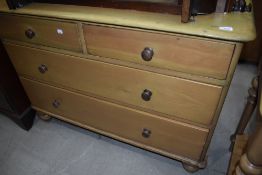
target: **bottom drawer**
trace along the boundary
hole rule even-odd
[[[33,105],[34,106],[65,118],[82,124],[83,125],[97,129],[124,139],[128,142],[127,140],[131,140],[130,143],[137,143],[141,146],[148,149],[153,148],[151,150],[162,153],[163,152],[167,153],[166,155],[173,157],[180,156],[188,158],[192,160],[198,160],[200,156],[209,130],[183,123],[161,118],[155,115],[150,114],[104,101],[65,90],[37,82],[23,78],[21,78],[22,83]]]

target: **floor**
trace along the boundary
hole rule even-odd
[[[33,127],[28,133],[16,126],[12,121],[5,117],[0,116],[0,175],[118,175],[187,175],[179,162],[108,138],[55,119],[48,122],[36,119]],[[226,172],[230,155],[228,151],[229,143],[229,137],[233,132],[235,128],[246,101],[248,87],[250,86],[250,82],[256,71],[256,66],[248,64],[239,64],[238,66],[224,106],[208,152],[208,165],[206,169],[198,171],[195,175],[222,175]]]

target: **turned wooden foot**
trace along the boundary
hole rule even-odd
[[[246,153],[242,155],[238,164],[235,170],[234,175],[261,175],[262,173],[262,151],[261,147],[262,143],[262,122],[260,121],[259,120],[256,124],[256,128],[255,132],[251,135],[249,140],[248,141],[248,145],[246,149]]]
[[[184,169],[188,172],[193,173],[198,171],[199,169],[199,167],[195,165],[193,165],[186,163],[183,162],[182,164]]]
[[[239,165],[236,168],[234,175],[261,175],[262,173],[262,168],[261,166],[257,166],[251,163],[249,159],[248,159],[246,154],[245,154],[241,157]]]
[[[52,119],[52,117],[51,116],[39,111],[37,111],[36,115],[41,119],[45,121],[48,121]]]

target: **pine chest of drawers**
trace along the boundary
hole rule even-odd
[[[137,27],[113,24],[106,24],[84,20],[66,19],[25,14],[1,13],[0,18],[0,35],[11,60],[30,99],[34,109],[43,113],[145,149],[182,161],[186,168],[203,168],[206,164],[206,153],[229,86],[242,46],[239,42],[178,34],[172,32],[144,29]]]

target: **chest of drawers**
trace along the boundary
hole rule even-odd
[[[53,17],[49,17],[33,15],[29,8],[28,14],[18,14],[4,13],[0,14],[0,36],[4,42],[5,47],[35,110],[43,113],[142,148],[182,161],[185,168],[193,170],[206,167],[206,153],[238,59],[242,46],[241,42],[178,34],[174,32],[167,32],[140,28],[132,26],[121,26],[113,23],[107,24],[87,20]]]

